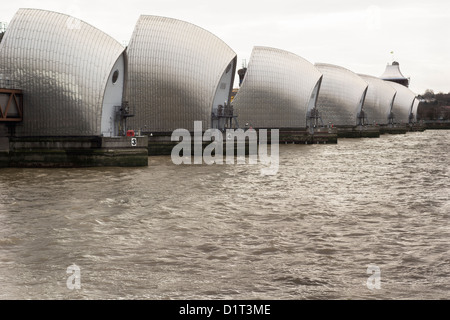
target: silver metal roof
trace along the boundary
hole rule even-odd
[[[129,126],[149,132],[170,132],[179,128],[193,130],[195,121],[202,121],[203,129],[211,128],[211,118],[213,110],[218,104],[229,103],[236,67],[236,54],[231,48],[215,35],[197,26],[187,22],[165,17],[141,15],[136,25],[127,50],[128,54],[129,70],[127,97],[131,110],[135,113],[135,117],[129,120]]]
[[[319,86],[322,75],[310,62],[292,53],[278,49],[266,47],[254,47],[242,85],[233,101],[233,105],[238,115],[238,120],[241,127],[248,123],[253,128],[306,128],[306,118],[308,109],[315,106],[317,96],[315,88]]]
[[[333,125],[344,126],[355,126],[357,123],[357,119],[363,105],[368,84],[363,79],[353,72],[345,68],[330,64],[316,63],[315,65],[323,75],[322,85],[321,86],[317,103],[317,107],[324,124],[332,123]]]
[[[368,88],[364,104],[364,111],[367,118],[367,122],[371,124],[375,123],[378,124],[389,124],[389,118],[395,97],[396,91],[394,88],[384,81],[374,76],[366,75],[362,74],[358,74],[362,79],[368,83]]]
[[[417,122],[417,115],[418,107],[420,103],[419,99],[416,98],[414,101],[412,111],[412,119],[411,119],[413,123]]]
[[[107,83],[114,65],[124,51],[124,47],[114,39],[90,25],[73,17],[50,11],[31,9],[20,9],[13,18],[0,45],[0,72],[24,91],[24,122],[16,127],[16,135],[48,136],[65,135],[85,136],[100,135],[103,100]]]
[[[399,65],[397,62],[392,63],[394,64],[388,64],[384,72],[380,77],[381,79],[386,80],[407,80],[407,78],[402,74],[400,70]]]
[[[415,100],[416,94],[408,88],[395,82],[385,81],[390,85],[397,91],[396,97],[395,97],[393,106],[392,111],[394,115],[394,123],[409,123],[410,117],[411,111],[412,113],[413,104]]]

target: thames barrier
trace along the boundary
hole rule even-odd
[[[39,9],[19,9],[8,27],[0,44],[0,166],[9,167],[148,166],[148,155],[169,155],[177,142],[171,140],[172,131],[184,128],[193,134],[194,122],[200,121],[204,130],[219,129],[226,138],[226,130],[242,129],[259,131],[269,129],[279,129],[279,144],[337,144],[339,138],[379,137],[383,134],[404,134],[410,131],[424,131],[426,126],[417,120],[418,98],[408,87],[409,80],[402,75],[397,62],[388,65],[384,74],[380,77],[355,73],[342,67],[325,63],[312,63],[293,53],[277,48],[257,46],[253,48],[248,67],[237,70],[237,55],[227,44],[209,31],[188,22],[166,17],[143,15],[139,17],[127,48],[90,24],[67,15]],[[236,72],[239,76],[239,88],[234,88]]]

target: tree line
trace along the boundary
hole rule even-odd
[[[421,101],[418,107],[417,116],[417,120],[450,120],[450,92],[448,93],[438,92],[440,93],[434,93],[434,91],[430,89],[427,89],[424,94],[418,96],[417,98],[421,100]]]

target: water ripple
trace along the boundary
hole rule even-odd
[[[450,131],[428,131],[403,135],[385,135],[377,139],[341,139],[337,145],[280,145],[280,167],[277,176],[260,175],[260,166],[216,165],[175,166],[168,157],[150,157],[148,168],[30,169],[2,169],[0,179],[0,267],[1,299],[325,299],[447,299],[450,286],[450,218],[450,145]],[[67,269],[72,263],[80,267],[82,287],[78,292],[66,288]],[[366,286],[368,265],[377,265],[381,271],[381,290],[370,291]]]

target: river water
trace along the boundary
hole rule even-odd
[[[450,299],[450,131],[428,131],[403,135],[384,135],[378,139],[340,139],[337,145],[280,145],[280,161],[278,173],[272,176],[260,175],[261,165],[174,165],[169,156],[149,157],[149,167],[142,168],[32,169],[0,169],[0,299],[346,299]]]

